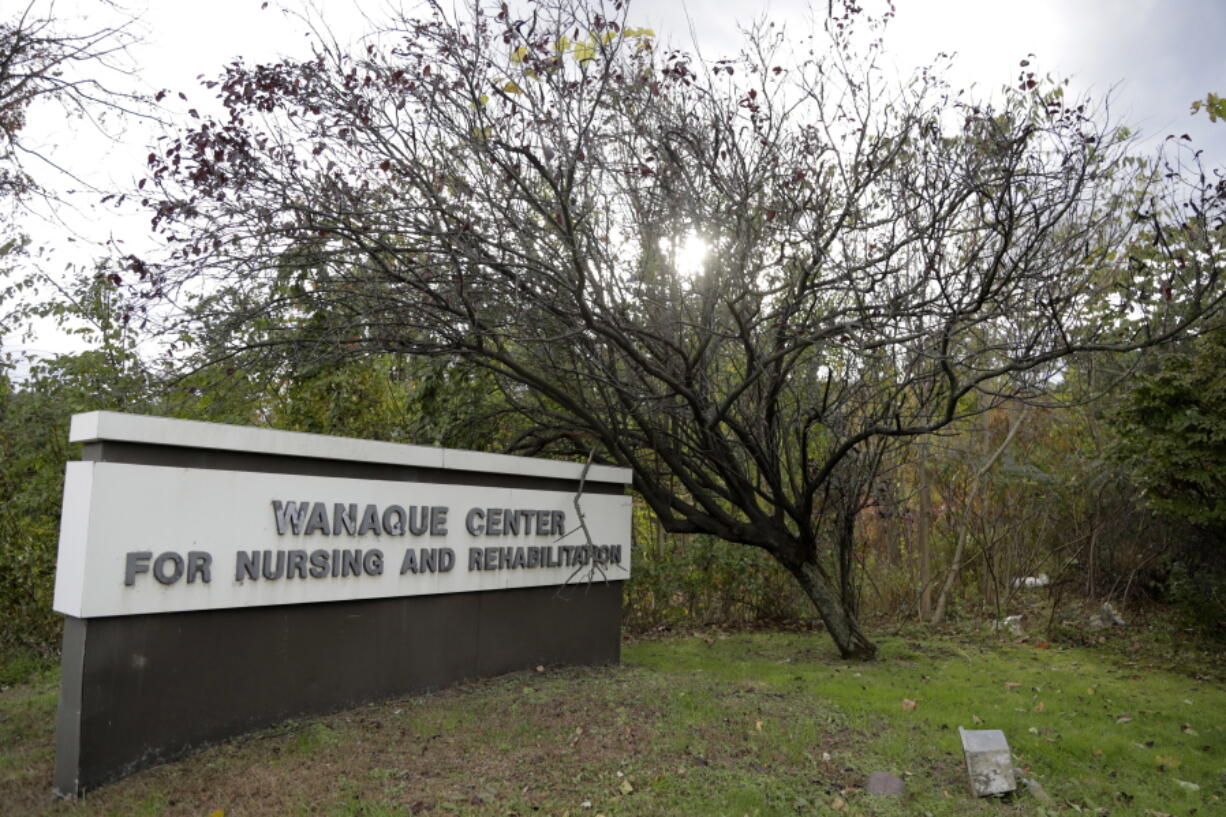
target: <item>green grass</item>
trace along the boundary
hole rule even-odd
[[[1163,812],[1226,814],[1226,693],[1219,685],[1158,669],[1137,672],[1114,656],[1085,648],[1045,649],[1013,644],[976,645],[946,641],[911,642],[885,639],[880,662],[850,666],[820,659],[821,648],[805,635],[739,635],[711,644],[698,640],[645,644],[634,651],[633,663],[660,671],[755,685],[761,690],[808,697],[833,704],[858,739],[843,757],[848,765],[865,774],[875,769],[908,776],[914,810],[950,813],[945,794],[962,796],[961,780],[949,773],[962,763],[957,727],[1004,730],[1022,773],[1037,780],[1071,811],[1109,809],[1112,814]],[[795,751],[795,728],[785,728],[774,743],[778,751]],[[1200,786],[1200,792],[1190,792],[1179,780]],[[903,708],[904,699],[917,703],[913,711]]]
[[[1158,653],[1099,647],[1052,647],[929,636],[882,638],[880,661],[849,665],[834,658],[820,633],[753,633],[628,643],[621,667],[562,669],[512,675],[279,727],[228,742],[100,789],[77,804],[54,802],[49,796],[56,677],[45,673],[0,693],[0,810],[8,814],[131,815],[279,815],[548,815],[578,817],[637,815],[754,815],[1092,815],[1226,814],[1226,691],[1221,682],[1170,671]],[[977,801],[967,793],[957,727],[1004,729],[1021,770],[1042,784],[1055,802],[1044,806],[1028,793]],[[900,799],[870,797],[860,788],[873,770],[904,776],[908,792]]]
[[[55,670],[57,663],[54,658],[28,650],[7,646],[0,646],[0,691],[8,687],[23,683],[33,678],[45,675]]]

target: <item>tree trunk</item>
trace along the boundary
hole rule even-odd
[[[931,521],[931,499],[929,477],[926,461],[927,452],[921,447],[918,462],[917,480],[918,486],[917,538],[916,539],[919,563],[919,581],[920,587],[919,610],[920,618],[927,622],[932,612],[932,576],[930,527]]]
[[[854,614],[848,610],[835,586],[815,563],[803,562],[791,571],[813,603],[842,657],[869,660],[876,657],[877,647],[864,635]]]

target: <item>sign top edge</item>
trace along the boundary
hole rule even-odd
[[[550,478],[579,479],[583,472],[583,465],[578,463],[345,437],[107,411],[95,411],[72,415],[69,442],[82,443],[111,441],[347,461]],[[628,484],[632,482],[632,469],[593,464],[585,477],[590,482]]]

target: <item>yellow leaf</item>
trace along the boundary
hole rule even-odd
[[[1179,759],[1172,757],[1158,755],[1154,759],[1156,764],[1172,768],[1178,767],[1182,763]]]
[[[516,64],[521,63],[529,53],[527,47],[521,46],[513,50],[511,57],[511,61]]]
[[[576,42],[573,47],[573,55],[577,61],[581,62],[595,58],[596,51],[594,42]]]
[[[224,809],[218,809],[211,812],[207,817],[225,817]]]
[[[554,49],[556,53],[563,54],[570,49],[571,41],[567,36],[562,36],[554,45]]]
[[[909,699],[903,699],[901,702],[901,708],[905,711],[914,711],[917,706],[917,702],[913,700]]]
[[[757,720],[755,726],[756,731],[761,732],[763,727],[763,720]]]
[[[482,106],[488,103],[489,99],[488,95],[483,94],[478,97],[478,105]]]
[[[623,779],[620,785],[619,789],[622,795],[626,795],[633,794],[634,788],[628,779]]]
[[[1040,700],[1033,708],[1033,711],[1038,712],[1045,712],[1045,706],[1044,702]]]
[[[507,93],[514,94],[522,94],[523,92],[515,82],[509,80],[502,86],[502,90]]]

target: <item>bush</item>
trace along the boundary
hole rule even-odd
[[[642,632],[662,627],[747,626],[815,621],[814,609],[792,577],[765,552],[729,543],[708,535],[662,536],[641,513],[636,514],[637,530],[656,534],[636,537],[632,576],[626,587],[624,623],[628,630]]]

